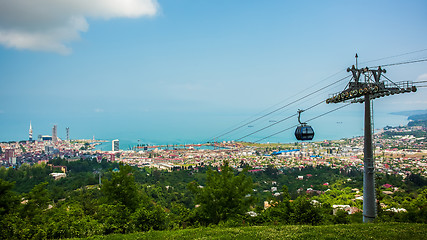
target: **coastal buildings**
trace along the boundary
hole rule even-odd
[[[263,171],[270,166],[280,171],[285,169],[324,166],[345,171],[363,170],[363,137],[356,137],[349,139],[315,142],[302,142],[283,144],[260,144],[225,142],[212,144],[174,145],[145,146],[134,150],[120,150],[118,138],[112,141],[111,151],[100,150],[95,148],[99,143],[108,141],[81,140],[53,142],[52,137],[40,135],[40,141],[0,142],[0,165],[12,166],[15,162],[18,166],[25,163],[32,164],[58,157],[72,160],[81,159],[94,159],[100,161],[119,161],[130,165],[142,167],[152,167],[171,170],[206,165],[217,167],[221,165],[223,161],[228,161],[232,167],[237,169],[246,166],[250,167],[252,172]],[[377,132],[374,136],[375,156],[375,165],[376,171],[388,174],[399,175],[405,177],[411,174],[419,174],[427,177],[427,142],[425,136],[426,128],[399,127]]]
[[[55,144],[58,140],[57,135],[57,125],[54,125],[52,129],[52,140]]]
[[[112,151],[119,151],[119,141],[120,140],[116,139],[112,141]]]
[[[16,159],[15,150],[13,149],[6,149],[5,152],[5,158],[7,162],[11,165],[17,164],[16,163]]]

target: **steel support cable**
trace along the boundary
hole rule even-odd
[[[298,115],[299,114],[294,114],[290,116],[274,123],[262,128],[258,130],[248,134],[240,138],[235,140],[235,141],[239,141],[247,137],[264,130],[277,124],[294,117]]]
[[[353,103],[349,103],[334,109],[322,114],[312,118],[306,121],[307,122],[309,122],[318,118],[326,115],[333,112],[348,106],[352,104]],[[298,124],[297,124],[293,126],[280,131],[263,138],[256,140],[258,141],[253,141],[256,143],[269,138],[276,135],[289,130],[294,128],[300,125]]]
[[[425,83],[427,82],[427,80],[424,80],[422,81],[411,82],[414,84],[418,84]],[[415,86],[418,88],[426,87],[427,85],[422,85],[420,86]]]
[[[219,138],[237,130],[245,126],[261,119],[278,111],[294,103],[295,102],[293,102],[273,111],[268,113],[249,122],[246,121],[252,118],[252,116],[236,125],[239,127],[236,127],[231,130],[219,135],[219,136],[210,139],[214,139]],[[317,85],[323,81],[333,77],[346,70],[342,70],[338,72],[327,77],[313,85],[289,97],[277,104],[276,104],[269,108],[267,110],[274,107],[300,94]],[[343,80],[343,79],[338,80],[338,81],[331,84],[332,85]],[[296,102],[304,98],[304,97],[295,101]],[[316,91],[310,94],[316,93]],[[266,110],[261,112],[260,113],[267,111]],[[323,90],[322,88],[318,91]],[[243,124],[241,123],[246,122]]]
[[[299,99],[286,105],[279,108],[260,117],[256,118],[256,119],[244,124],[229,131],[214,138],[219,138],[237,130],[247,125],[265,117],[282,109],[294,103],[299,101],[312,94],[322,90],[335,84],[343,80],[349,76],[346,76],[346,77],[335,82],[329,85]],[[374,68],[382,66],[382,67],[386,66],[390,66],[407,64],[421,62],[427,61],[427,59],[417,59],[419,60],[414,60],[402,62],[388,64],[375,66],[369,68]],[[423,50],[419,50],[402,54],[392,56],[378,59],[369,61],[363,62],[360,64],[371,62],[387,59],[402,56],[420,52],[425,51],[427,50],[427,49],[421,49]],[[339,73],[337,73],[331,76],[331,77],[335,75]],[[418,86],[421,87],[426,87],[424,86]],[[337,108],[336,110],[340,109],[341,108]],[[295,96],[299,94],[299,93],[295,95],[293,96]],[[343,107],[347,106],[349,105],[343,105],[345,106]],[[326,79],[330,78],[330,77],[326,78]]]
[[[384,75],[382,76],[392,83],[398,88],[401,88],[399,86],[387,77]]]
[[[249,134],[245,135],[245,136],[235,140],[235,141],[239,141],[240,140],[256,133],[273,126],[286,120],[293,117],[297,116],[299,114],[294,114],[284,119],[278,120],[279,121],[274,121],[275,123],[269,125],[263,128]],[[306,111],[312,109],[312,108],[317,106],[324,102],[324,100],[323,100],[318,103],[308,108],[303,110],[304,111]],[[300,103],[302,103],[308,102],[312,101],[312,98],[306,98],[308,99]],[[312,96],[313,98],[320,94],[321,94],[321,92],[317,92],[319,93],[315,94]]]
[[[258,130],[257,130],[237,139],[233,138],[234,141],[241,141],[241,140],[254,134],[264,130],[278,124],[279,123],[283,122],[294,117],[297,117],[298,114],[296,113],[297,114],[292,114],[292,115],[287,117],[283,119],[278,120],[271,124]],[[304,111],[306,111],[321,104],[325,102],[323,99],[322,101],[314,105],[303,110]],[[229,137],[230,139],[233,137]],[[305,102],[307,102],[306,100]],[[233,136],[232,134],[231,136]]]
[[[427,51],[427,47],[426,49],[423,49],[410,52],[405,53],[392,56],[380,58],[379,59],[371,60],[359,63],[360,64],[362,64],[378,61],[392,58],[399,57],[412,54],[415,53],[426,51]]]
[[[304,98],[304,97],[293,102],[275,110],[255,119],[251,121],[234,128],[233,129],[211,139],[216,139],[229,134],[230,133],[235,131],[247,125],[259,120],[288,106]],[[360,63],[358,64],[361,64],[378,61],[391,58],[398,57],[411,54],[420,52],[427,51],[427,49],[423,49],[419,50],[406,53],[396,55],[388,57],[381,58]],[[427,59],[417,59],[419,60],[414,60],[402,62],[388,64],[375,66],[369,68],[376,68],[380,66],[384,67],[385,66],[390,66],[407,64],[420,62],[427,61]],[[343,71],[340,71],[324,79],[325,80],[330,78],[338,74]],[[342,79],[338,80],[338,81],[327,86],[328,87],[340,81],[344,79]],[[299,92],[291,97],[286,99],[285,101],[299,94]],[[316,84],[302,91],[303,92],[318,84]],[[245,122],[248,120],[245,120],[241,122]],[[323,88],[319,90],[323,90],[325,88]],[[421,86],[419,87],[423,87],[425,86]],[[317,91],[313,92],[314,93]],[[274,104],[273,107],[275,106]]]
[[[267,116],[272,114],[289,106],[299,101],[325,89],[338,83],[346,79],[352,75],[348,75],[328,85],[310,93],[287,104],[274,110],[255,119],[242,125],[235,128],[225,133],[211,139],[217,139],[237,130],[247,125],[255,122]]]
[[[419,81],[411,82],[414,84],[422,83],[426,83],[427,81],[427,80],[423,81]]]
[[[307,88],[285,99],[274,105],[259,113],[260,114],[267,111],[272,108],[276,107],[276,106],[281,104],[287,101],[292,98],[297,96],[302,93],[309,90],[310,89],[316,86],[324,81],[329,79],[341,73],[346,71],[346,69],[344,69],[331,75],[321,80]]]
[[[427,58],[422,58],[424,59],[413,60],[401,62],[395,63],[393,63],[381,65],[369,67],[370,68],[376,68],[380,67],[393,66],[398,65],[409,64],[414,63],[423,62],[427,61]]]
[[[247,137],[264,130],[278,124],[282,122],[298,115],[297,113],[295,114],[294,114],[278,121],[260,129],[246,135],[236,140],[237,141],[239,141]],[[311,109],[325,102],[323,99],[322,101],[311,106],[306,109],[302,110],[305,111],[306,111]]]

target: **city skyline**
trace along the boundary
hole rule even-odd
[[[336,1],[310,1],[293,3],[282,1],[179,1],[130,0],[127,8],[121,1],[108,0],[108,4],[78,1],[62,1],[46,7],[45,1],[27,1],[0,2],[0,122],[0,141],[28,139],[28,122],[32,121],[34,136],[49,133],[53,125],[58,125],[58,137],[66,138],[65,127],[71,127],[73,138],[90,138],[94,135],[102,139],[150,139],[170,141],[206,140],[273,106],[281,106],[348,75],[345,69],[355,63],[354,54],[359,54],[359,67],[427,58],[427,3],[423,1],[362,1],[355,3]],[[389,121],[387,113],[407,110],[425,110],[427,105],[427,91],[420,87],[416,93],[376,100],[373,107],[380,126]],[[427,62],[411,64],[385,67],[387,77],[394,81],[427,81]],[[271,116],[253,127],[258,128],[308,107],[345,88],[345,81]],[[327,122],[342,122],[346,126],[354,126],[362,113],[360,105],[352,105],[313,123],[323,132],[335,130]],[[305,113],[306,120],[334,108],[325,104]],[[295,125],[295,121],[278,125],[274,132]],[[284,139],[290,132],[270,140]],[[245,136],[243,132],[229,138]]]

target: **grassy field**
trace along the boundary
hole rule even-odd
[[[232,228],[221,227],[189,229],[169,231],[153,231],[141,233],[125,234],[116,234],[104,236],[97,236],[89,239],[104,239],[108,240],[131,239],[160,239],[164,240],[171,239],[177,239],[181,240],[188,239],[248,239],[252,240],[259,239],[353,239],[391,239],[396,240],[409,239],[413,240],[418,239],[427,239],[427,224],[388,223],[382,223],[380,224],[362,224],[340,225],[306,226],[302,225],[268,226],[240,227]]]

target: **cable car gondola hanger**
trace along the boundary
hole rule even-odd
[[[303,141],[312,140],[314,136],[314,132],[313,128],[306,123],[302,123],[300,119],[300,117],[301,113],[305,110],[300,110],[299,108],[298,113],[298,121],[300,125],[300,126],[297,127],[295,131],[295,137],[299,140]]]

